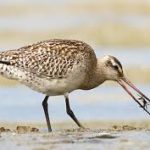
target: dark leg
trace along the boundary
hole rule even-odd
[[[66,107],[66,111],[68,115],[72,118],[79,127],[84,128],[80,123],[74,114],[70,107],[69,99],[68,96],[65,96]]]
[[[52,131],[49,117],[48,108],[48,103],[47,103],[49,96],[46,96],[43,101],[42,104],[44,111],[46,119],[48,130],[50,133]]]

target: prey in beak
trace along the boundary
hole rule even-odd
[[[105,71],[106,79],[109,80],[117,81],[123,88],[134,100],[144,111],[150,115],[150,112],[148,111],[148,107],[147,107],[150,102],[150,99],[146,96],[137,88],[124,76],[123,69],[121,64],[120,61],[116,58],[112,56],[108,55],[103,58],[105,63]],[[132,94],[132,93],[129,88],[129,87],[132,88],[133,91],[135,91],[135,94]],[[136,94],[137,94],[137,96],[133,96]]]
[[[149,113],[147,106],[149,104],[150,100],[149,98],[142,93],[139,89],[134,86],[136,85],[132,85],[134,84],[130,82],[127,78],[123,77],[121,78],[117,81],[123,88],[135,101],[146,113],[150,115],[150,111]],[[137,99],[128,88],[128,86],[132,88],[137,94],[139,96]]]

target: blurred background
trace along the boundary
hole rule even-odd
[[[116,56],[123,64],[125,74],[145,93],[150,96],[150,0],[77,0],[32,0],[28,1],[22,0],[0,0],[0,49],[1,51],[5,50],[16,49],[23,46],[34,43],[38,41],[56,38],[73,39],[81,40],[87,42],[94,48],[98,57],[109,54]],[[91,91],[75,91],[70,95],[72,108],[73,107],[74,111],[81,120],[128,120],[148,119],[147,114],[143,112],[131,98],[115,83],[109,82]],[[44,95],[34,92],[28,88],[15,82],[0,77],[0,121],[32,121],[34,122],[45,121],[41,103]],[[51,97],[49,101],[50,114],[52,121],[58,121],[69,120],[65,112],[65,105],[63,97]]]

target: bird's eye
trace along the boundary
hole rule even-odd
[[[116,70],[118,70],[119,69],[117,65],[115,65],[112,67]]]

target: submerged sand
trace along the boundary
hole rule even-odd
[[[3,150],[50,150],[65,150],[76,149],[96,150],[124,150],[128,149],[129,150],[149,150],[150,146],[150,121],[130,122],[113,122],[103,121],[101,122],[83,123],[90,128],[85,129],[81,129],[77,128],[71,123],[58,123],[53,125],[54,129],[52,133],[48,133],[44,126],[39,124],[29,124],[25,126],[21,124],[11,124],[5,123],[1,124],[0,131],[0,149]]]

